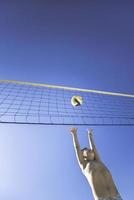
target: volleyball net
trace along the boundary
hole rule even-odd
[[[66,87],[41,84],[23,82],[6,80],[0,80],[0,123],[30,124],[63,125],[134,125],[134,95],[115,93],[93,90],[82,89]],[[71,99],[74,96],[81,96],[83,99],[83,104],[80,106],[72,106]]]

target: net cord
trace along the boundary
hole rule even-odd
[[[37,83],[25,82],[13,80],[0,80],[0,82],[9,83],[14,83],[22,85],[22,84],[40,87],[54,88],[59,89],[70,90],[74,91],[87,92],[101,94],[111,95],[116,96],[120,96],[125,97],[134,98],[134,95],[133,94],[119,93],[105,91],[95,90],[84,89],[69,87],[59,86],[44,84]]]

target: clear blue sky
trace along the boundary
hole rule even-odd
[[[134,3],[130,1],[64,1],[24,1],[6,0],[0,2],[0,79],[10,79],[77,87],[128,93],[134,93],[134,83],[133,79],[134,69],[134,61],[133,57],[134,47],[134,28],[133,24],[134,20]],[[21,125],[8,125],[0,124],[0,200],[53,200],[51,199],[59,200],[81,200],[93,199],[90,188],[77,163],[72,143],[72,138],[68,131],[69,127]],[[134,127],[94,127],[95,139],[103,161],[108,167],[112,173],[117,186],[124,200],[129,200],[134,199],[133,181],[134,179]],[[82,148],[88,145],[86,130],[89,127],[79,127],[79,136]]]

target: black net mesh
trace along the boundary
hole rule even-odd
[[[70,90],[62,88],[53,88],[45,86],[34,85],[30,84],[13,82],[7,81],[0,81],[0,123],[18,123],[31,124],[70,125],[134,125],[134,98],[130,97],[111,95],[104,94],[92,92],[87,92],[74,90]],[[73,95],[77,96],[81,96],[83,99],[83,103],[81,106],[73,107],[71,104],[71,99]]]

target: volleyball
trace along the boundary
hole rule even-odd
[[[71,102],[72,106],[75,106],[73,107],[78,106],[79,106],[83,104],[83,98],[80,96],[74,96],[71,98]]]

